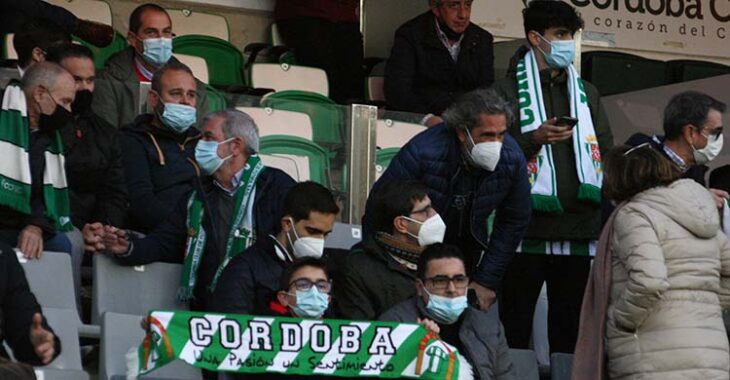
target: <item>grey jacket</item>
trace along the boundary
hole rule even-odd
[[[138,115],[145,112],[139,112],[140,92],[140,83],[134,67],[134,50],[131,46],[109,57],[103,70],[99,72],[96,79],[92,107],[95,113],[117,128],[131,124]],[[197,85],[197,116],[198,122],[204,117],[208,109],[205,84],[196,79]],[[170,60],[177,60],[173,56]]]
[[[472,366],[475,378],[482,380],[515,380],[515,375],[512,363],[509,356],[509,350],[503,327],[499,319],[498,310],[496,305],[485,312],[469,307],[464,312],[462,325],[459,332],[459,336],[465,352],[460,352]],[[433,319],[428,313],[422,300],[418,295],[394,306],[380,316],[380,320],[415,323],[418,318],[426,318]]]

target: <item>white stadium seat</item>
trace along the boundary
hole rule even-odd
[[[259,130],[259,136],[276,135],[285,135],[301,137],[311,141],[313,137],[313,129],[311,120],[309,115],[303,113],[283,110],[277,110],[272,108],[248,107],[237,107],[237,109],[247,114],[253,118],[257,125]]]
[[[324,96],[329,96],[329,87],[326,74],[324,70],[317,68],[294,65],[290,65],[286,63],[279,64],[275,63],[256,63],[251,66],[251,87],[258,88],[267,88],[275,91],[296,90],[312,92],[320,94]]]

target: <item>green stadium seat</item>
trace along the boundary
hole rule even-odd
[[[392,160],[397,154],[401,149],[398,147],[393,147],[389,148],[378,149],[376,152],[376,181],[384,173]]]
[[[312,92],[327,96],[329,95],[329,85],[326,72],[319,68],[295,65],[287,63],[254,63],[250,65],[249,78],[249,83],[251,87],[258,88],[267,88],[279,91],[294,90]]]
[[[666,84],[666,63],[661,61],[648,59],[634,55],[616,52],[598,51],[593,51],[582,54],[582,78],[592,83],[597,88],[601,95],[605,96],[662,86]]]
[[[668,83],[678,83],[695,80],[703,79],[716,76],[730,74],[730,66],[717,63],[693,60],[674,60],[667,62],[667,77]]]
[[[305,113],[310,117],[313,129],[313,138],[314,142],[327,146],[341,145],[343,141],[343,134],[345,119],[344,107],[338,106],[335,102],[328,98],[319,94],[300,91],[282,91],[269,94],[261,100],[261,106],[276,109]]]
[[[201,57],[205,59],[208,67],[209,77],[210,84],[214,86],[244,86],[243,73],[243,57],[240,51],[233,45],[227,41],[219,38],[201,35],[184,35],[175,38],[173,42],[173,49],[174,53],[182,54]]]
[[[123,50],[129,46],[125,36],[115,30],[115,35],[110,45],[102,48],[98,47],[86,42],[75,36],[73,36],[73,40],[89,48],[94,53],[94,64],[97,70],[101,70],[104,66],[108,58],[119,51]]]
[[[300,137],[280,135],[263,136],[260,140],[260,153],[263,155],[273,155],[281,157],[288,157],[296,161],[299,169],[299,180],[310,180],[329,187],[329,159],[327,151],[315,143]]]
[[[208,108],[208,112],[215,112],[224,110],[228,108],[228,102],[225,93],[215,88],[208,84],[205,84],[207,94]]]
[[[177,36],[190,35],[203,35],[218,38],[226,41],[230,41],[229,26],[226,18],[221,15],[190,10],[191,9],[174,9],[168,8],[167,11],[171,18],[174,32]]]

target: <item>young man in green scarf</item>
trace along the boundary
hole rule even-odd
[[[533,210],[529,227],[505,275],[500,309],[510,348],[527,348],[530,339],[534,307],[544,281],[546,281],[550,305],[548,320],[550,347],[552,352],[573,352],[577,334],[580,309],[586,281],[601,226],[601,191],[602,175],[601,156],[612,144],[612,135],[599,102],[599,95],[594,87],[581,79],[572,64],[575,57],[574,33],[583,27],[583,21],[573,7],[564,2],[537,0],[531,2],[523,12],[525,30],[528,46],[520,48],[514,58],[510,76],[494,84],[494,89],[515,105],[516,122],[511,125],[509,132],[517,140],[527,159]]]
[[[104,231],[88,237],[87,244],[112,253],[121,265],[142,265],[158,261],[184,263],[179,296],[182,301],[191,301],[191,310],[207,310],[211,293],[228,262],[255,242],[279,231],[284,197],[295,182],[286,174],[280,170],[263,166],[258,155],[258,130],[253,120],[245,113],[235,110],[226,110],[207,115],[203,122],[203,136],[196,149],[196,160],[205,176],[192,194],[181,201],[165,221],[146,237],[136,239],[126,231],[105,225]]]

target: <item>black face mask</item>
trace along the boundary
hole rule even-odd
[[[458,33],[454,31],[444,23],[440,21],[438,21],[439,26],[442,32],[446,35],[449,40],[454,41],[458,41],[464,33]]]
[[[76,116],[80,115],[84,113],[91,108],[91,104],[93,99],[93,95],[91,91],[87,90],[76,91],[76,95],[71,107],[73,115]]]
[[[43,114],[40,115],[39,125],[39,129],[43,132],[50,133],[54,132],[65,126],[72,121],[73,117],[72,113],[64,108],[56,104],[56,107],[53,113],[49,115]]]

